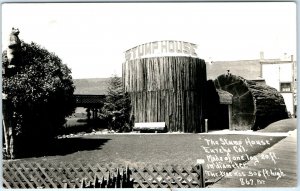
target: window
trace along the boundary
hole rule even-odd
[[[280,83],[280,91],[283,92],[291,92],[292,91],[291,88],[291,83],[289,82],[283,82],[285,83]]]

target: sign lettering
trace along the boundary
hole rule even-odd
[[[130,49],[125,52],[125,57],[126,61],[131,60],[142,58],[152,57],[159,56],[186,56],[197,57],[196,48],[197,50],[197,45],[192,43],[182,41],[166,40],[164,41],[158,41],[142,44]]]

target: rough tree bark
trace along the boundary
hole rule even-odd
[[[271,123],[283,119],[288,118],[287,110],[282,96],[276,89],[266,85],[260,84],[250,80],[247,80],[239,76],[229,74],[217,76],[217,78],[214,82],[217,89],[221,89],[227,91],[233,95],[232,111],[232,124],[234,129],[244,130],[247,129],[251,129],[255,130],[264,128]]]
[[[198,58],[186,57],[157,57],[153,58],[147,58],[131,60],[123,63],[123,79],[125,90],[131,95],[132,111],[136,122],[166,122],[167,129],[174,132],[178,131],[183,132],[202,132],[201,121],[203,117],[203,99],[204,87],[206,80],[206,66],[204,60]]]

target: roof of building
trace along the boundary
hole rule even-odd
[[[74,79],[73,82],[74,80],[75,89],[74,94],[79,95],[83,95],[81,94],[88,95],[106,95],[107,93],[108,83],[110,79],[111,78],[87,78],[85,79]]]
[[[230,70],[230,73],[237,75],[249,80],[254,80],[261,79],[261,61],[266,62],[270,62],[279,61],[279,59],[265,59],[261,60],[259,59],[255,59],[253,60],[246,60],[226,61],[214,61],[206,64],[207,70],[207,79],[211,79],[213,80],[215,79],[220,75],[227,73],[227,70]]]
[[[102,106],[103,104],[104,98],[105,100],[105,95],[85,95],[78,94],[74,96],[76,97],[75,98],[77,107],[83,107],[96,106],[100,106],[98,105]]]
[[[231,71],[229,72],[235,75],[241,76],[247,79],[252,79],[257,78],[261,75],[260,70],[260,64],[259,60],[241,60],[237,61],[217,61],[210,63],[207,64],[207,78],[210,79],[215,79],[220,75],[227,73],[227,69]]]

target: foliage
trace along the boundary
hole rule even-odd
[[[101,111],[100,116],[102,119],[106,120],[108,124],[110,129],[113,130],[122,132],[125,131],[130,131],[131,129],[131,123],[130,116],[131,104],[129,95],[124,90],[122,84],[121,78],[115,75],[111,77],[108,83],[108,87],[107,91],[108,95],[106,97],[104,105]]]
[[[17,122],[14,126],[15,134],[19,136],[34,136],[42,138],[47,137],[54,137],[59,129],[65,121],[65,117],[71,114],[74,110],[74,99],[73,95],[74,91],[74,87],[70,69],[65,65],[59,57],[38,45],[38,44],[32,42],[31,44],[23,43],[22,49],[20,53],[21,61],[22,59],[21,65],[11,69],[8,68],[8,62],[5,50],[2,54],[3,84],[3,93],[7,94],[7,103],[11,107],[12,115],[12,121]]]

